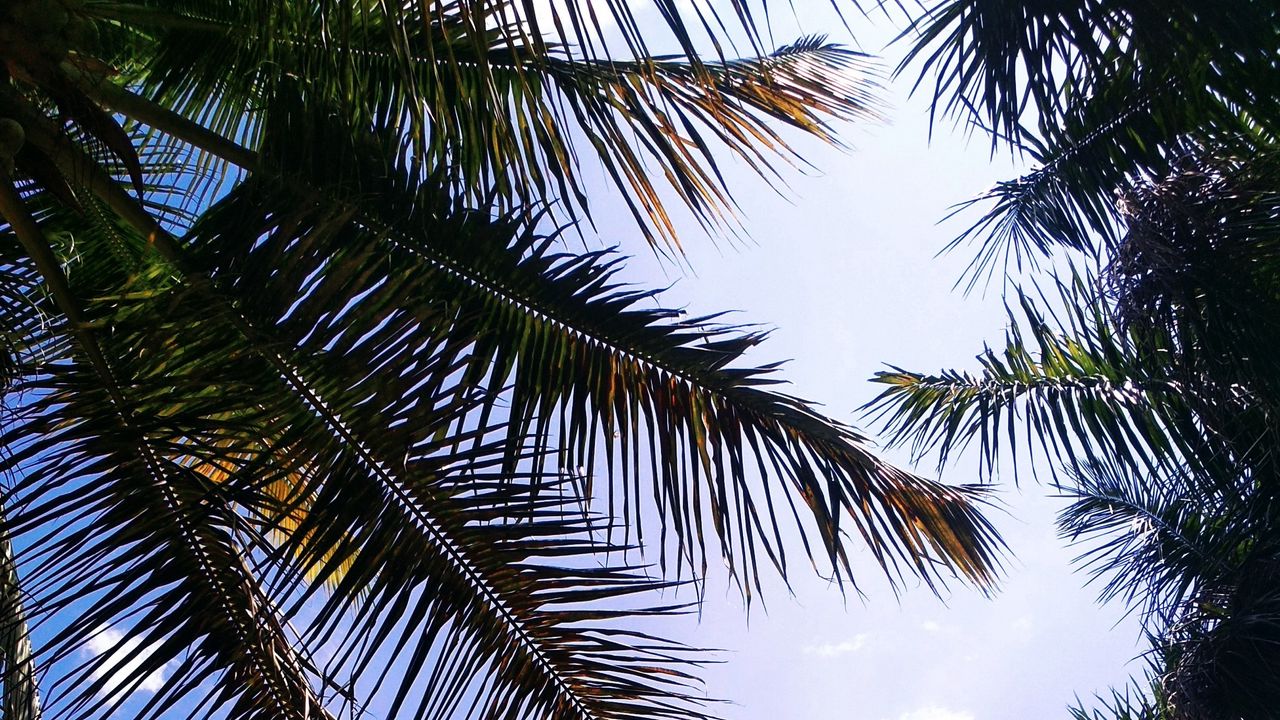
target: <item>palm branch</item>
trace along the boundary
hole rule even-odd
[[[896,368],[876,374],[875,381],[890,386],[864,408],[880,421],[892,444],[910,443],[916,458],[936,450],[940,467],[975,440],[982,474],[995,474],[1002,459],[1017,460],[1020,438],[1027,451],[1054,462],[1056,467],[1075,468],[1108,457],[1131,467],[1149,470],[1183,463],[1189,456],[1206,460],[1227,452],[1204,436],[1202,422],[1180,376],[1161,363],[1161,352],[1146,357],[1125,334],[1114,329],[1111,313],[1078,277],[1069,284],[1061,284],[1059,304],[1066,307],[1059,319],[1047,314],[1033,296],[1019,292],[1019,315],[1011,312],[1005,347],[1000,354],[988,348],[979,358],[981,374],[952,370],[929,375]]]

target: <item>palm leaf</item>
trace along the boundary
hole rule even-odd
[[[1019,270],[1064,247],[1098,254],[1115,248],[1122,224],[1113,194],[1144,177],[1163,175],[1194,145],[1215,145],[1227,152],[1251,152],[1277,138],[1269,102],[1280,78],[1270,60],[1280,43],[1274,11],[1264,3],[1241,1],[1225,16],[1205,12],[1193,3],[1174,3],[1167,10],[1144,3],[1083,2],[1042,6],[993,0],[961,0],[941,4],[914,22],[919,36],[898,72],[919,63],[921,83],[934,76],[934,109],[978,123],[991,131],[993,146],[1004,141],[1038,165],[1022,178],[1002,183],[965,207],[990,202],[988,209],[949,248],[977,239],[982,248],[969,269],[969,286],[1013,260]]]
[[[1007,442],[1007,458],[1017,458],[1020,437],[1030,451],[1069,468],[1111,457],[1133,469],[1153,470],[1195,458],[1204,463],[1227,462],[1230,454],[1218,439],[1203,437],[1203,427],[1180,378],[1161,364],[1160,352],[1148,357],[1136,350],[1130,339],[1115,330],[1108,312],[1077,279],[1073,285],[1060,285],[1067,324],[1055,328],[1032,298],[1019,291],[1021,319],[1012,312],[1003,353],[988,350],[978,357],[983,369],[979,375],[953,370],[930,376],[897,368],[876,374],[875,381],[891,386],[864,408],[882,422],[892,445],[910,443],[916,458],[937,450],[940,468],[955,453],[977,440],[981,472],[993,475],[1002,457],[1003,442]]]
[[[615,261],[607,253],[569,254],[554,251],[555,238],[539,237],[534,218],[519,215],[495,220],[483,212],[461,211],[426,185],[416,197],[397,190],[412,182],[336,161],[334,140],[323,157],[291,158],[313,179],[325,172],[364,191],[359,202],[318,205],[280,192],[278,183],[250,182],[209,215],[190,240],[194,248],[216,253],[206,266],[234,265],[236,283],[265,284],[254,268],[269,268],[282,249],[320,235],[326,243],[281,281],[280,297],[303,298],[297,312],[322,312],[332,300],[326,284],[344,288],[352,271],[388,278],[405,272],[417,278],[414,312],[435,322],[438,333],[466,343],[464,386],[510,387],[507,412],[514,438],[531,433],[556,440],[555,472],[581,466],[589,479],[603,462],[611,478],[605,499],[609,513],[640,532],[642,508],[652,508],[673,531],[677,564],[703,551],[704,522],[712,525],[722,554],[743,581],[757,583],[756,552],[762,548],[772,563],[784,569],[779,519],[771,503],[758,503],[754,494],[781,491],[804,502],[813,524],[794,518],[820,533],[822,554],[840,577],[848,574],[841,524],[846,517],[888,571],[901,562],[926,578],[933,577],[933,557],[975,582],[985,582],[991,569],[990,529],[971,506],[973,491],[934,484],[885,465],[866,450],[856,431],[817,415],[806,402],[766,390],[770,368],[734,368],[733,362],[761,337],[715,325],[711,319],[677,320],[670,311],[637,308],[655,294],[620,286],[613,277]],[[649,470],[654,506],[644,502],[640,482]],[[766,486],[754,488],[751,469],[758,471]],[[385,268],[367,266],[373,258],[387,258]],[[295,215],[280,215],[279,207],[299,207]],[[587,500],[598,494],[588,485]]]
[[[357,347],[334,351],[335,333],[370,330],[364,310],[400,296],[407,286],[391,282],[370,295],[358,282],[335,302],[354,316],[316,332],[296,350],[264,343],[231,303],[210,314],[210,290],[182,285],[158,267],[109,295],[98,292],[89,312],[108,312],[113,332],[99,343],[118,383],[115,399],[101,390],[96,365],[64,361],[48,366],[23,389],[37,394],[4,439],[23,480],[13,489],[11,528],[33,558],[29,585],[46,619],[57,613],[66,629],[56,632],[42,654],[64,679],[51,692],[50,704],[76,716],[93,716],[123,702],[128,695],[106,691],[105,678],[123,674],[126,689],[173,662],[170,678],[140,714],[158,718],[179,702],[223,707],[229,716],[314,717],[373,700],[388,703],[388,713],[436,716],[526,714],[582,717],[699,716],[696,698],[685,697],[682,648],[609,623],[631,615],[665,612],[664,606],[618,606],[626,597],[669,587],[623,568],[595,564],[611,551],[596,540],[596,530],[551,483],[506,470],[506,434],[482,425],[457,436],[435,436],[464,420],[475,401],[448,386],[454,355],[394,325]],[[125,638],[151,650],[141,658],[106,658],[68,669],[82,645],[102,627],[130,626]],[[263,288],[252,296],[256,318],[272,311],[288,316],[291,304]],[[354,384],[339,370],[355,365],[376,369]],[[396,409],[369,404],[396,386]],[[332,590],[316,612],[309,601],[326,581]],[[384,698],[377,689],[393,671],[402,679]],[[131,425],[121,428],[111,413],[123,400]],[[301,519],[291,506],[299,496],[309,503]],[[337,646],[322,668],[314,653]],[[467,451],[458,443],[492,434]],[[283,502],[277,483],[297,488]],[[103,272],[73,274],[104,282]],[[405,606],[415,607],[406,627]]]
[[[597,154],[645,233],[674,244],[674,229],[665,206],[669,201],[649,177],[666,177],[677,198],[705,222],[721,222],[732,202],[714,152],[720,144],[761,174],[774,174],[772,157],[792,159],[791,147],[767,121],[780,121],[832,142],[828,121],[876,117],[875,72],[865,56],[809,37],[769,54],[704,62],[697,54],[625,60],[537,40],[506,13],[519,11],[502,3],[477,17],[467,3],[446,3],[402,18],[393,5],[350,18],[344,5],[327,14],[291,16],[285,6],[264,10],[249,3],[233,9],[220,5],[188,15],[119,4],[93,11],[127,25],[134,23],[154,44],[146,73],[128,76],[142,94],[230,140],[254,148],[262,122],[257,110],[269,104],[280,78],[304,77],[312,100],[334,107],[351,126],[396,131],[427,172],[446,172],[454,189],[472,201],[495,189],[510,207],[535,201],[564,200],[569,214],[588,209],[578,163],[584,150]],[[130,111],[112,79],[82,76],[87,92],[121,112]],[[295,126],[300,142],[306,142],[306,127]]]

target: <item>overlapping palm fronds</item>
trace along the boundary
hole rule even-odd
[[[981,217],[952,246],[975,240],[982,247],[970,269],[970,285],[1000,268],[1000,260],[1033,266],[1057,248],[1084,250],[1099,256],[1124,234],[1113,201],[1115,188],[1140,177],[1164,175],[1190,142],[1246,153],[1279,137],[1275,102],[1280,76],[1274,57],[1280,45],[1280,20],[1272,3],[1244,0],[1223,4],[1079,1],[1063,3],[1030,3],[1001,0],[950,0],[919,16],[905,34],[914,41],[898,72],[919,67],[918,85],[931,84],[934,111],[989,130],[994,148],[1004,145],[1029,156],[1035,167],[1027,176],[1000,184],[970,205],[988,204]]]
[[[149,63],[128,76],[140,93],[221,136],[255,148],[262,115],[281,82],[301,76],[309,99],[330,104],[350,126],[394,129],[425,173],[439,173],[455,193],[474,201],[496,190],[506,212],[519,204],[559,199],[571,214],[589,209],[580,168],[584,155],[595,155],[621,192],[641,228],[655,241],[678,242],[666,205],[673,199],[652,178],[663,177],[678,203],[690,207],[702,222],[724,222],[733,205],[715,154],[726,149],[758,173],[772,175],[775,161],[792,158],[791,148],[769,121],[780,121],[832,141],[828,120],[875,117],[877,110],[875,69],[866,56],[815,38],[741,58],[704,59],[689,45],[682,55],[617,57],[598,45],[604,30],[557,23],[559,35],[591,34],[596,43],[571,45],[572,36],[551,44],[537,36],[529,5],[511,2],[448,2],[367,5],[337,3],[323,12],[289,4],[197,2],[159,7],[118,3],[89,8],[97,17],[125,19],[133,37],[113,40],[126,46],[145,42]],[[98,100],[118,111],[151,116],[99,73],[83,72],[78,77]],[[634,21],[625,3],[609,3],[620,28]],[[575,1],[549,5],[557,20],[582,8]],[[680,17],[670,15],[683,46],[691,41]],[[308,129],[300,124],[293,129],[305,143]]]
[[[741,362],[760,334],[650,306],[659,295],[622,284],[613,250],[567,252],[547,219],[552,207],[579,219],[587,199],[578,166],[590,153],[614,178],[650,239],[675,240],[654,169],[704,221],[733,206],[715,157],[724,148],[764,174],[789,153],[781,123],[834,142],[833,121],[869,116],[876,103],[864,56],[810,37],[768,54],[746,5],[735,5],[749,53],[734,60],[718,45],[703,58],[675,4],[658,3],[681,56],[652,57],[625,4],[606,5],[631,57],[607,53],[605,21],[576,0],[541,9],[528,2],[139,2],[59,0],[47,15],[25,0],[0,11],[0,61],[0,129],[16,131],[0,151],[0,296],[5,312],[4,528],[24,605],[5,600],[6,701],[38,711],[30,680],[35,665],[46,716],[95,718],[126,707],[138,717],[314,718],[381,717],[705,718],[711,712],[695,676],[704,654],[652,634],[647,618],[684,611],[679,585],[704,580],[710,557],[719,554],[746,593],[758,590],[763,570],[787,573],[799,551],[824,573],[852,582],[851,548],[863,542],[893,581],[913,572],[931,586],[954,577],[988,588],[999,566],[999,538],[979,513],[980,490],[933,483],[880,462],[855,430],[772,388],[774,368]],[[117,636],[126,650],[86,657],[86,646]]]
[[[911,442],[919,454],[937,450],[942,463],[976,440],[982,472],[990,477],[1004,461],[1025,466],[1020,445],[1051,465],[1054,478],[1074,501],[1059,519],[1064,538],[1093,543],[1079,559],[1106,581],[1101,596],[1141,608],[1153,646],[1152,693],[1135,702],[1125,693],[1103,701],[1092,717],[1195,718],[1268,718],[1275,706],[1276,631],[1274,593],[1277,428],[1280,276],[1275,263],[1277,194],[1274,93],[1280,26],[1271,3],[1242,2],[1212,9],[1193,3],[1009,3],[982,0],[945,3],[920,21],[921,35],[912,55],[937,75],[935,102],[939,109],[975,118],[992,131],[993,142],[1028,148],[1043,167],[990,193],[997,205],[965,238],[989,234],[970,270],[990,271],[1001,256],[1033,262],[1062,248],[1084,252],[1091,260],[1066,282],[1052,276],[1056,294],[1017,286],[1018,305],[1002,352],[984,351],[979,372],[918,373],[895,369],[875,378],[890,386],[868,409],[878,412],[895,442]]]

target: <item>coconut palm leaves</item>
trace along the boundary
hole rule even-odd
[[[879,462],[856,431],[771,388],[774,368],[742,362],[760,334],[660,308],[657,294],[623,285],[612,250],[568,252],[548,219],[555,199],[572,219],[585,209],[580,153],[594,152],[651,233],[675,237],[649,173],[657,167],[683,203],[707,220],[732,203],[714,160],[720,144],[764,173],[787,149],[777,122],[832,140],[831,120],[865,116],[874,105],[861,56],[811,38],[766,54],[750,31],[747,58],[701,57],[674,6],[661,5],[682,56],[643,54],[630,9],[608,5],[633,58],[605,53],[606,29],[584,4],[473,3],[64,3],[37,20],[31,2],[0,11],[0,33],[26,33],[1,49],[0,115],[16,133],[0,158],[0,300],[6,308],[5,537],[13,546],[25,607],[8,601],[7,668],[41,667],[50,715],[93,718],[123,707],[139,686],[158,691],[129,710],[144,718],[193,713],[215,717],[705,717],[694,671],[703,655],[652,634],[645,618],[681,611],[680,583],[700,580],[717,553],[748,594],[771,567],[785,575],[797,553],[840,581],[854,580],[849,550],[862,542],[894,581],[911,572],[933,585],[957,576],[986,588],[998,567],[998,537],[977,511],[978,490],[937,485]],[[85,657],[84,647],[110,635],[133,651]],[[33,653],[23,656],[23,620],[32,628]]]
[[[1280,21],[1272,4],[1247,0],[1209,7],[1196,3],[1107,2],[1025,3],[1000,0],[957,0],[938,4],[917,19],[906,35],[914,36],[914,44],[899,71],[919,67],[920,83],[932,86],[934,111],[989,129],[993,141],[1027,153],[1038,166],[1026,176],[1000,185],[974,203],[989,203],[981,218],[957,241],[978,240],[982,248],[971,270],[975,280],[995,269],[1001,260],[1033,265],[1053,248],[1096,249],[1099,240],[1113,244],[1121,236],[1111,194],[1119,186],[1138,175],[1166,173],[1189,141],[1245,151],[1277,138],[1275,92],[1280,76],[1274,60],[1280,41]]]
[[[773,173],[772,159],[792,156],[786,141],[768,121],[781,121],[832,141],[827,121],[875,116],[874,73],[865,56],[814,38],[744,58],[704,60],[689,45],[682,56],[619,58],[600,47],[602,29],[561,24],[562,13],[581,21],[584,8],[576,1],[549,5],[561,40],[550,44],[537,34],[539,14],[528,4],[509,2],[337,3],[319,13],[307,7],[269,3],[104,4],[87,8],[125,49],[119,59],[110,55],[109,66],[125,68],[140,44],[149,57],[145,71],[130,72],[127,79],[149,97],[225,137],[254,148],[263,108],[269,104],[280,82],[302,76],[309,101],[328,103],[351,126],[395,131],[426,173],[439,173],[456,194],[474,200],[496,191],[505,211],[525,202],[559,199],[574,213],[588,208],[579,166],[583,153],[596,155],[646,233],[675,244],[675,228],[665,206],[671,200],[650,177],[663,176],[678,200],[705,222],[722,222],[732,203],[714,153],[725,148],[762,175]],[[87,70],[77,76],[99,100],[122,112],[115,84]],[[608,4],[620,24],[634,22],[624,4]],[[680,17],[668,16],[686,46],[690,42]],[[299,124],[293,130],[304,139],[308,130]]]
[[[1273,715],[1277,654],[1274,590],[1277,393],[1275,359],[1280,337],[1276,308],[1280,287],[1274,255],[1278,182],[1272,88],[1279,26],[1269,3],[1240,2],[1224,17],[1195,4],[952,2],[924,17],[913,57],[936,75],[938,109],[977,119],[999,141],[1027,148],[1043,165],[1027,177],[995,189],[996,207],[965,238],[990,232],[971,269],[988,269],[1002,256],[1024,261],[1067,247],[1092,257],[1065,281],[1053,276],[1058,294],[1020,288],[1004,350],[983,352],[981,372],[916,373],[895,369],[876,378],[890,386],[873,405],[897,442],[911,442],[919,453],[937,449],[942,460],[974,440],[987,475],[1009,459],[1020,465],[1020,445],[1052,464],[1054,478],[1074,501],[1059,520],[1065,538],[1091,543],[1080,559],[1104,582],[1103,596],[1142,608],[1153,645],[1151,701],[1131,702],[1127,694],[1103,700],[1094,717],[1263,718]]]

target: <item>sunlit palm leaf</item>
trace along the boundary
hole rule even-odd
[[[765,390],[769,368],[734,368],[734,361],[760,337],[713,324],[710,319],[676,320],[672,312],[637,308],[655,294],[620,286],[613,276],[617,260],[606,253],[555,253],[554,240],[538,236],[533,218],[518,216],[495,220],[480,212],[461,212],[427,185],[416,197],[399,190],[409,179],[380,177],[381,169],[341,163],[328,142],[324,156],[290,158],[314,179],[326,175],[362,189],[361,200],[313,205],[268,182],[247,184],[195,230],[194,246],[223,254],[215,265],[233,262],[237,284],[261,283],[281,249],[307,242],[316,256],[281,278],[281,297],[299,297],[298,312],[322,312],[331,301],[326,284],[342,287],[352,272],[390,278],[404,272],[416,278],[413,312],[434,319],[437,333],[469,344],[463,386],[510,387],[507,410],[514,438],[533,432],[557,452],[552,469],[561,472],[580,467],[589,480],[602,465],[611,476],[603,489],[584,488],[588,497],[604,492],[609,513],[638,531],[642,513],[653,509],[673,530],[677,564],[704,552],[703,530],[713,526],[721,553],[746,584],[758,583],[756,552],[763,549],[772,563],[785,568],[777,510],[759,498],[781,490],[791,504],[800,499],[822,540],[820,557],[841,577],[849,573],[841,524],[848,521],[889,571],[901,562],[927,578],[934,576],[931,556],[973,581],[986,582],[992,569],[991,530],[974,510],[972,490],[941,486],[899,471],[873,457],[853,429],[817,415],[804,401]],[[640,484],[647,473],[654,503],[645,500]],[[283,207],[297,207],[294,215],[280,215]],[[757,471],[766,486],[755,487]]]
[[[232,140],[253,148],[261,119],[259,110],[269,102],[282,78],[307,77],[307,95],[336,109],[351,126],[396,131],[427,172],[447,172],[456,191],[473,199],[494,189],[510,206],[555,198],[569,203],[570,213],[586,209],[587,199],[579,165],[583,152],[596,153],[645,232],[674,244],[674,227],[666,209],[669,195],[649,178],[663,176],[679,200],[705,222],[721,222],[732,201],[715,155],[724,147],[761,174],[773,174],[775,159],[794,159],[788,144],[769,121],[780,121],[832,142],[828,121],[876,116],[875,72],[865,56],[810,37],[771,53],[730,60],[703,61],[697,56],[617,58],[576,47],[539,42],[507,14],[521,11],[501,4],[480,14],[467,3],[448,3],[392,20],[378,13],[399,11],[387,6],[358,12],[341,5],[324,14],[247,4],[186,11],[104,6],[93,11],[139,28],[154,45],[145,73],[125,76],[144,94]],[[89,93],[129,114],[106,84],[117,81],[92,76],[83,78]],[[300,142],[307,142],[307,128],[296,126]]]

